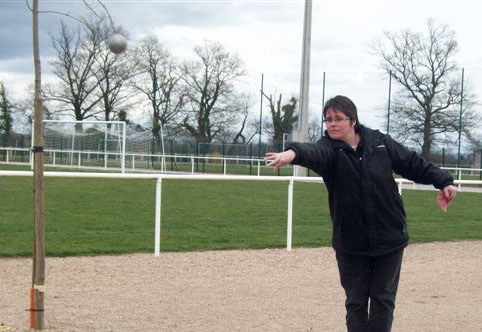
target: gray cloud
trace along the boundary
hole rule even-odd
[[[249,68],[257,86],[261,72],[265,72],[267,84],[279,73],[288,73],[284,79],[282,74],[274,83],[288,86],[286,93],[296,92],[299,81],[303,11],[304,1],[152,1],[104,1],[114,20],[128,31],[134,45],[136,37],[156,32],[161,40],[166,39],[174,54],[189,56],[193,45],[206,39],[216,39],[225,45],[229,50],[238,52]],[[426,20],[430,17],[441,23],[446,23],[457,32],[460,48],[459,59],[461,66],[472,69],[466,73],[469,80],[480,76],[482,49],[477,43],[482,5],[481,1],[417,0],[375,0],[367,3],[353,0],[340,0],[330,2],[313,0],[312,54],[312,91],[310,98],[314,101],[320,100],[320,75],[326,70],[331,93],[342,92],[349,94],[360,100],[360,109],[367,109],[380,102],[371,100],[373,95],[386,96],[386,87],[377,75],[360,77],[359,72],[376,72],[376,56],[367,52],[367,42],[382,35],[382,31],[409,28],[415,31],[424,31]],[[0,0],[0,80],[3,73],[27,73],[32,71],[31,56],[31,18],[23,0],[14,1]],[[50,14],[41,14],[40,23],[41,53],[43,57],[43,70],[46,75],[49,69],[46,58],[54,55],[49,35],[58,31],[60,19],[73,27],[79,23],[66,17]],[[46,1],[40,1],[40,10],[54,10],[69,13],[75,16],[88,16],[89,12],[80,0],[62,1]],[[347,72],[352,74],[334,76],[333,72]],[[359,80],[363,84],[353,85],[353,80]],[[479,78],[476,89],[480,89],[481,83]],[[98,5],[95,10],[103,12]]]
[[[28,13],[28,10],[25,5],[21,6],[19,2],[13,3],[6,2],[8,3],[0,3],[0,20],[2,23],[0,26],[0,60],[26,55],[28,53],[32,54],[30,44],[26,42],[29,36],[31,40],[31,31]]]

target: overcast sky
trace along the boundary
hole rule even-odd
[[[376,128],[383,128],[383,122],[381,118],[388,94],[388,82],[377,67],[378,59],[369,49],[369,43],[382,36],[384,31],[395,31],[406,28],[421,32],[425,31],[428,18],[433,18],[436,23],[447,24],[455,32],[459,47],[457,58],[458,64],[466,69],[466,78],[475,93],[482,96],[482,44],[480,36],[482,29],[482,1],[478,0],[417,0],[361,0],[313,0],[310,99],[310,110],[317,116],[321,116],[323,72],[326,72],[325,100],[337,94],[344,94],[352,98],[358,106],[361,122]],[[265,89],[267,93],[282,93],[287,100],[291,95],[299,93],[304,4],[304,0],[266,1],[104,1],[114,20],[129,32],[130,45],[149,34],[155,34],[177,56],[184,58],[191,56],[193,47],[206,39],[219,41],[231,52],[238,54],[245,63],[249,74],[246,85],[255,97],[253,107],[257,113],[259,109],[259,89],[261,72],[265,74]],[[14,97],[19,98],[24,96],[27,86],[33,82],[33,68],[31,40],[31,15],[23,0],[0,0],[0,78]],[[53,55],[49,34],[57,33],[60,19],[75,26],[75,21],[58,15],[40,14],[40,25],[42,65],[44,81],[51,80],[49,61]],[[84,17],[88,12],[80,0],[54,1],[40,0],[40,10],[54,10]]]

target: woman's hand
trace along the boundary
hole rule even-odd
[[[457,190],[457,188],[456,187],[452,185],[448,185],[442,189],[443,194],[445,199],[449,201],[455,197]]]
[[[292,150],[288,150],[283,152],[277,153],[268,152],[265,156],[266,166],[270,168],[274,168],[274,170],[276,170],[291,163],[294,159],[296,155],[294,151]]]
[[[453,185],[449,185],[445,187],[439,192],[439,193],[437,197],[437,201],[441,209],[445,212],[447,211],[447,208],[453,198],[455,197],[457,190]]]

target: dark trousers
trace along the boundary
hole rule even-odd
[[[375,257],[351,255],[340,252],[336,252],[336,256],[338,264],[341,284],[345,291],[346,295],[346,323],[348,332],[389,332],[392,326],[395,301],[398,285],[403,254],[403,249],[387,255]]]

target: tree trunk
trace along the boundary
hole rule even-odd
[[[430,155],[431,149],[431,144],[432,140],[431,135],[431,123],[430,110],[426,111],[426,115],[423,133],[422,155],[422,156],[427,159]]]
[[[30,304],[30,328],[38,330],[44,330],[44,312],[45,268],[44,224],[44,190],[43,167],[43,147],[44,143],[43,138],[42,105],[41,92],[41,73],[38,34],[38,0],[33,0],[33,45],[35,76],[34,119],[35,134],[33,151],[34,161],[34,241],[32,282]]]

